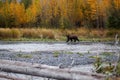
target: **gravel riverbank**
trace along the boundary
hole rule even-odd
[[[112,45],[111,44],[95,43],[94,44],[92,43],[80,44],[82,43],[77,44],[73,44],[59,43],[33,43],[35,42],[27,43],[10,43],[6,42],[8,43],[0,43],[0,59],[12,60],[19,61],[23,61],[27,62],[36,63],[45,64],[53,66],[59,66],[61,63],[62,67],[76,66],[79,65],[85,65],[94,63],[95,59],[95,56],[101,56],[103,61],[108,61],[113,62],[117,60],[117,57],[116,52],[118,52],[120,51],[120,47],[118,45],[117,49]]]
[[[0,59],[10,60],[17,61],[23,61],[32,63],[36,63],[45,64],[53,66],[59,66],[61,63],[62,67],[68,67],[72,66],[83,65],[92,64],[95,60],[94,56],[97,56],[97,54],[93,53],[83,53],[85,54],[79,53],[72,53],[68,52],[70,53],[64,52],[14,52],[6,51],[2,50],[4,51],[0,51]],[[103,61],[109,61],[113,62],[116,61],[117,56],[113,55],[108,55],[110,56],[103,57]],[[104,55],[99,55],[102,56]],[[74,64],[73,62],[74,60]]]

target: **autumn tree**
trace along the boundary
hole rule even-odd
[[[11,20],[10,19],[11,15],[10,15],[9,2],[10,1],[6,0],[3,4],[2,9],[1,7],[1,12],[0,12],[2,19],[3,19],[2,24],[4,27],[9,27],[9,24]]]
[[[120,1],[118,0],[0,0],[0,26],[5,27],[37,27],[56,28],[73,28],[86,27],[90,29],[91,28],[98,28],[98,29],[102,28],[106,28],[106,22],[108,25],[108,27],[113,28],[113,27],[118,28],[119,28],[120,22],[119,23],[120,19]]]
[[[14,1],[13,0],[10,4],[10,11],[13,19],[16,20],[11,24],[14,25],[17,27],[18,27],[25,23],[26,21],[25,10],[24,5],[18,2]]]

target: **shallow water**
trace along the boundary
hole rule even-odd
[[[25,42],[13,43],[9,43],[5,42],[7,43],[3,43],[1,44],[0,42],[0,50],[7,50],[9,51],[20,52],[18,51],[23,52],[29,52],[44,51],[62,51],[77,52],[83,53],[90,52],[94,53],[98,52],[96,53],[101,52],[114,52],[118,50],[120,50],[120,46],[115,46],[110,44],[96,43],[83,44],[81,43],[68,43],[70,44],[66,43],[39,43],[41,42],[37,43],[32,42],[30,43]]]

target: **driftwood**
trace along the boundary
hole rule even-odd
[[[24,80],[26,79],[22,79],[9,76],[0,74],[0,78],[3,78],[13,80]]]
[[[33,64],[33,65],[30,63],[28,63],[16,61],[0,60],[0,67],[1,71],[7,72],[11,72],[16,73],[29,75],[42,77],[49,78],[64,80],[84,80],[82,79],[87,77],[89,79],[87,80],[92,80],[97,79],[95,80],[99,79],[98,80],[105,78],[105,75],[92,73],[88,73],[77,71],[70,69],[66,68],[68,69],[60,69],[57,67],[45,65],[37,64]],[[86,80],[88,79],[83,79]]]
[[[28,67],[28,66],[31,67],[35,68],[39,68],[46,69],[44,68],[55,69],[59,69],[59,67],[54,66],[50,66],[42,64],[43,65],[35,63],[34,64],[30,63],[23,62],[17,61],[4,60],[0,60],[0,64],[6,64],[19,66]]]

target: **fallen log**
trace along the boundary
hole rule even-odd
[[[41,68],[44,69],[42,68],[46,69],[44,68],[53,69],[59,69],[59,67],[55,66],[50,66],[43,64],[31,63],[29,63],[17,61],[4,60],[0,60],[0,64],[6,64],[20,66],[24,66],[28,67],[29,66],[30,67],[37,68]]]
[[[22,79],[9,76],[0,74],[0,78],[3,78],[13,80],[24,80],[26,79]]]
[[[99,79],[98,80],[105,78],[105,75],[98,74],[92,73],[88,73],[77,71],[72,70],[67,68],[68,69],[60,69],[57,67],[53,67],[45,65],[42,65],[38,64],[36,68],[36,66],[31,64],[32,63],[26,63],[25,65],[25,61],[22,65],[22,62],[17,61],[13,62],[15,61],[0,60],[0,67],[1,71],[8,72],[23,74],[29,75],[42,77],[49,78],[64,80],[83,80],[84,77],[84,80],[92,80],[97,79],[95,80]]]

